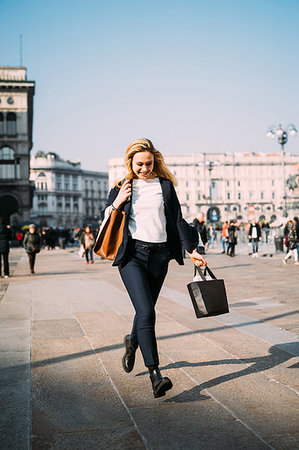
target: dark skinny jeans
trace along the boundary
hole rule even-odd
[[[230,243],[228,244],[227,255],[234,256],[235,256],[235,245],[237,244],[233,243]]]
[[[29,262],[30,270],[33,271],[34,269],[35,261],[36,257],[36,253],[28,253]]]
[[[165,247],[144,249],[135,244],[135,241],[131,241],[130,245],[128,261],[119,267],[120,274],[134,307],[136,313],[134,319],[131,335],[140,347],[144,360],[145,366],[159,365],[159,361],[157,347],[155,331],[155,319],[156,321],[155,306],[162,286],[168,270],[169,256],[169,250]]]

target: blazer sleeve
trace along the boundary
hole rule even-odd
[[[199,245],[203,246],[203,245],[198,232],[193,226],[189,225],[186,221],[182,216],[181,207],[174,187],[171,181],[170,185],[171,187],[171,194],[172,214],[175,221],[180,240],[182,247],[190,253]]]
[[[105,207],[101,212],[101,220],[103,221],[105,217],[105,213],[108,207],[109,208],[111,206],[117,196],[119,191],[118,189],[114,187],[114,188],[111,189],[109,193]]]

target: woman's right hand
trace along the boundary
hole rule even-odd
[[[131,182],[128,180],[126,180],[121,187],[117,196],[113,203],[114,207],[118,209],[122,206],[123,202],[124,204],[130,196],[131,194]]]

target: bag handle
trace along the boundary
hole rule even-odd
[[[206,264],[205,268],[204,273],[202,271],[199,266],[194,265],[194,276],[195,278],[197,271],[200,277],[201,277],[203,281],[207,281],[206,278],[207,272],[211,277],[212,278],[216,280],[217,279],[213,272],[211,270]]]

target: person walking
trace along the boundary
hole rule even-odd
[[[288,220],[285,226],[283,231],[284,235],[284,244],[286,248],[286,254],[288,254],[289,250],[289,234],[292,228],[293,224],[292,220]]]
[[[294,258],[294,263],[297,264],[298,260],[297,245],[297,241],[296,228],[295,223],[294,223],[291,228],[288,235],[288,251],[287,253],[282,260],[283,264],[287,264],[287,260],[292,257]]]
[[[270,225],[268,221],[266,220],[265,219],[262,225],[262,230],[264,230],[265,234],[265,243],[267,244],[269,239],[270,227]]]
[[[228,239],[228,230],[229,224],[228,226],[228,221],[225,221],[222,227],[222,247],[223,249],[222,254],[225,254],[228,246],[227,237]]]
[[[92,264],[94,263],[93,256],[93,247],[95,242],[94,237],[89,226],[86,226],[80,237],[80,243],[84,248],[85,252],[86,264]]]
[[[253,254],[252,252],[252,257],[258,257],[258,243],[261,239],[261,228],[259,224],[257,223],[255,219],[254,218],[250,226],[248,234],[249,242],[253,243],[252,244],[252,248]]]
[[[213,225],[214,224],[209,224],[208,229],[208,239],[207,248],[211,248],[214,249],[215,237],[215,231]]]
[[[145,365],[148,369],[153,392],[155,398],[164,396],[167,391],[172,388],[172,381],[167,377],[163,377],[159,368],[159,359],[155,331],[155,323],[156,319],[155,306],[168,270],[169,259],[174,259],[183,266],[182,247],[186,249],[194,263],[199,266],[207,264],[204,258],[196,251],[199,241],[199,237],[195,228],[191,226],[183,219],[179,202],[174,187],[176,180],[165,164],[162,154],[157,150],[149,139],[140,139],[130,144],[126,151],[125,160],[127,175],[113,186],[109,194],[105,211],[105,219],[113,209],[125,211],[125,221],[122,241],[112,266],[117,266],[121,277],[135,310],[135,315],[131,333],[124,337],[125,351],[122,361],[123,370],[128,373],[134,369],[136,350],[140,347]]]
[[[16,239],[18,243],[18,246],[21,247],[22,247],[22,243],[23,237],[24,237],[22,232],[21,231],[17,231],[16,234]]]
[[[34,269],[36,257],[36,254],[40,252],[41,244],[41,238],[37,231],[35,224],[30,224],[29,227],[28,231],[25,235],[23,241],[23,245],[27,254],[28,254],[30,270],[31,273],[34,274]]]
[[[207,230],[204,220],[204,215],[203,213],[199,213],[197,217],[193,221],[193,225],[197,230],[200,235],[202,243],[202,245],[199,245],[197,249],[198,253],[203,254],[207,253],[206,252],[206,246],[208,241],[208,237]]]
[[[299,261],[299,220],[297,216],[294,217],[295,230],[297,239],[296,243],[297,253],[297,258]],[[298,261],[295,264],[299,265]]]
[[[11,234],[11,230],[9,225],[5,225],[3,217],[0,217],[0,277],[2,277],[2,261],[3,259],[4,271],[4,276],[5,278],[9,278],[10,273],[9,272],[9,254],[10,246]]]
[[[228,228],[228,239],[227,237],[228,242],[227,255],[234,257],[235,255],[235,247],[237,244],[237,239],[236,226],[234,221],[231,221]]]

